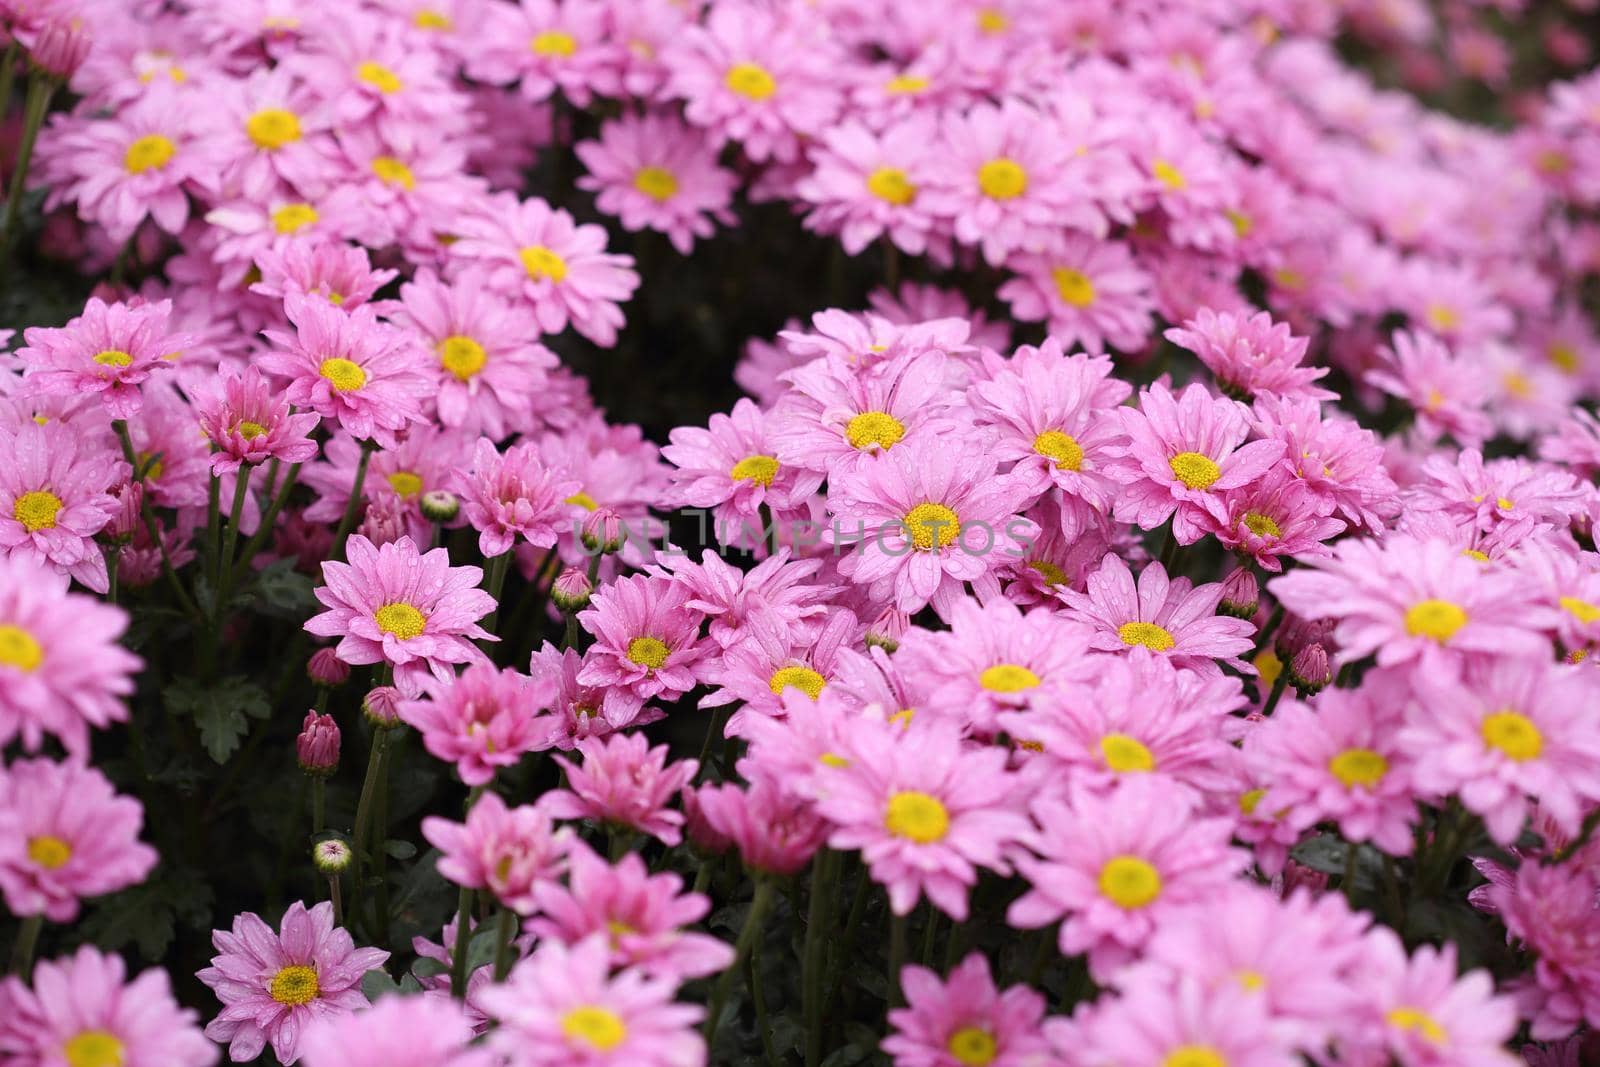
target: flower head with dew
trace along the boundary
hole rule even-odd
[[[115,515],[118,502],[108,492],[127,468],[109,440],[86,434],[56,419],[40,424],[31,419],[21,421],[14,431],[0,426],[0,452],[8,461],[0,465],[0,547],[15,560],[67,574],[92,591],[104,593],[109,584],[104,555],[93,539]]]
[[[589,608],[577,615],[578,623],[597,640],[584,654],[584,665],[577,679],[581,684],[605,689],[605,708],[636,708],[643,702],[666,694],[668,698],[688,692],[700,681],[701,661],[707,651],[699,636],[700,614],[688,605],[693,595],[683,585],[664,579],[633,574],[596,591]]]
[[[267,381],[253,365],[238,374],[224,377],[220,387],[196,401],[196,414],[202,430],[214,449],[209,462],[213,475],[235,473],[242,465],[258,465],[270,459],[283,464],[301,464],[317,456],[319,446],[310,437],[321,417],[314,413],[295,413],[286,398],[270,390]]]
[[[996,988],[986,956],[976,951],[951,970],[945,981],[926,967],[907,966],[899,977],[908,1006],[889,1012],[890,1033],[882,1045],[900,1067],[938,1067],[982,1065],[989,1067],[1021,1067],[1048,1053],[1041,1028],[1046,1006],[1045,998],[1027,985],[1014,985],[1002,991]]]
[[[1246,317],[1202,308],[1180,328],[1166,330],[1165,338],[1194,354],[1211,372],[1224,391],[1245,400],[1264,394],[1290,399],[1337,400],[1337,394],[1312,384],[1329,373],[1327,368],[1303,367],[1309,340],[1292,335],[1287,323],[1275,323],[1265,311]]]
[[[442,683],[430,677],[423,682],[426,698],[406,701],[399,706],[400,717],[420,732],[425,749],[435,758],[455,764],[461,780],[469,786],[488,785],[499,768],[514,766],[525,753],[550,747],[554,725],[553,717],[543,713],[542,693],[534,688],[530,677],[510,670],[498,670],[486,662],[471,665],[451,681]]]
[[[521,542],[546,550],[554,546],[562,530],[574,517],[573,499],[580,491],[580,484],[567,470],[550,467],[541,461],[536,442],[524,442],[510,446],[502,454],[488,437],[481,437],[476,444],[471,472],[458,478],[463,514],[479,535],[479,550],[487,560],[502,555]]]
[[[668,806],[693,778],[700,763],[694,759],[669,760],[669,749],[665,744],[652,748],[643,733],[614,734],[607,738],[589,738],[576,745],[584,760],[578,765],[561,755],[554,758],[567,774],[568,788],[549,791],[540,798],[541,807],[556,818],[571,819],[583,818],[648,835],[671,847],[680,841],[684,815]]]
[[[80,314],[62,327],[29,327],[24,333],[25,345],[16,354],[27,370],[26,390],[39,396],[97,394],[113,419],[127,419],[139,412],[143,402],[142,387],[152,374],[170,369],[183,350],[198,341],[193,335],[176,331],[171,324],[171,302],[107,304],[97,297],[91,297]]]
[[[486,791],[467,813],[463,824],[430,815],[422,820],[423,837],[442,853],[438,861],[439,874],[454,884],[487,892],[504,906],[525,917],[538,909],[535,892],[538,884],[558,878],[564,870],[572,836],[569,830],[553,828],[550,814],[533,804],[509,808],[497,793]]]

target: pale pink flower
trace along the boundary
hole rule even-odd
[[[502,555],[521,541],[541,549],[554,546],[563,528],[572,523],[580,507],[572,502],[581,486],[566,470],[549,467],[540,461],[536,443],[526,441],[499,452],[487,436],[477,441],[470,474],[460,475],[458,483],[462,496],[462,512],[469,524],[479,532],[479,550],[487,560]]]
[[[810,801],[765,778],[758,778],[746,789],[730,782],[703,785],[697,790],[684,790],[685,807],[689,814],[691,840],[695,839],[697,821],[736,846],[745,865],[753,870],[783,876],[791,875],[803,869],[826,841],[831,827],[816,813]],[[808,772],[817,765],[814,757],[805,764]]]
[[[82,314],[60,328],[30,327],[23,333],[27,345],[16,352],[27,371],[23,389],[41,396],[98,394],[112,419],[128,419],[139,411],[143,402],[141,387],[153,372],[168,370],[184,349],[197,340],[190,334],[176,332],[170,327],[171,302],[108,305],[97,297],[90,297]]]
[[[469,1012],[447,996],[388,996],[351,1015],[320,1019],[307,1026],[301,1045],[304,1067],[490,1067],[492,1060],[485,1050],[468,1047],[475,1035]]]
[[[459,776],[468,786],[487,786],[499,768],[514,766],[525,753],[549,747],[553,722],[543,714],[543,694],[535,689],[529,677],[510,670],[497,671],[491,664],[480,663],[468,667],[461,675],[445,685],[429,679],[423,683],[427,698],[403,702],[399,707],[400,718],[417,729],[428,752],[436,758],[456,764]]]
[[[986,956],[975,951],[951,971],[946,982],[926,967],[906,966],[899,977],[908,1006],[889,1012],[890,1035],[883,1040],[882,1050],[894,1058],[895,1067],[956,1067],[979,1063],[995,1067],[1028,1067],[1047,1054],[1048,1046],[1040,1030],[1046,1007],[1045,997],[1026,985],[1017,985],[1000,992],[995,986]]]
[[[516,84],[522,96],[531,101],[544,101],[558,91],[576,107],[588,107],[594,95],[618,96],[625,52],[620,41],[613,36],[611,21],[615,17],[609,4],[599,0],[522,0],[516,5],[494,5],[476,39],[481,44],[468,55],[468,70],[476,77],[499,84]]]
[[[1151,336],[1154,302],[1150,276],[1138,265],[1128,247],[1120,242],[1101,240],[1082,234],[1068,233],[1048,252],[1013,255],[1006,265],[1015,276],[998,287],[998,296],[1009,304],[1013,315],[1023,322],[1046,322],[1050,333],[1065,345],[1081,345],[1091,353],[1102,354],[1107,347],[1130,353],[1142,348]]]
[[[596,206],[601,212],[617,217],[626,231],[649,229],[666,234],[679,252],[688,256],[696,238],[710,238],[717,222],[727,227],[736,221],[729,208],[739,180],[735,174],[719,166],[716,153],[702,133],[665,114],[624,115],[601,124],[599,141],[581,141],[572,148],[589,173],[577,179],[577,187],[596,193]]]
[[[1168,329],[1164,335],[1169,341],[1194,353],[1211,372],[1225,392],[1245,400],[1261,395],[1320,400],[1338,400],[1337,394],[1312,384],[1329,373],[1327,368],[1302,367],[1309,340],[1292,335],[1288,323],[1275,323],[1265,311],[1246,317],[1202,308],[1180,328]]]
[[[636,575],[618,580],[596,592],[589,608],[577,615],[580,625],[597,639],[585,654],[585,664],[576,680],[583,685],[604,688],[606,717],[637,709],[643,702],[664,694],[670,697],[688,692],[699,682],[699,661],[707,650],[699,641],[700,615],[687,605],[692,595],[684,586],[664,579]]]
[[[233,474],[243,465],[257,465],[271,459],[287,464],[301,464],[317,456],[318,446],[310,437],[321,418],[315,413],[295,413],[284,395],[269,391],[268,382],[254,366],[247,366],[241,373],[224,377],[221,387],[197,400],[195,414],[201,429],[215,450],[209,460],[212,475]]]
[[[0,454],[8,458],[0,466],[0,548],[13,558],[69,574],[91,591],[104,593],[109,585],[104,556],[93,538],[113,519],[118,503],[108,492],[119,478],[126,478],[126,465],[103,438],[91,437],[54,418],[41,425],[30,419],[21,422],[13,432],[0,426]]]
[[[1490,396],[1483,377],[1464,365],[1465,360],[1453,354],[1440,340],[1427,332],[1400,332],[1393,335],[1391,346],[1382,350],[1383,362],[1365,375],[1370,384],[1407,402],[1415,413],[1417,429],[1431,439],[1448,434],[1464,445],[1476,446],[1492,434],[1492,422],[1484,410]]]
[[[1127,653],[1138,646],[1168,657],[1176,665],[1215,674],[1217,659],[1241,672],[1248,670],[1238,657],[1253,647],[1255,630],[1251,622],[1217,613],[1223,592],[1223,583],[1209,583],[1196,587],[1186,578],[1170,579],[1159,561],[1147,564],[1135,583],[1130,567],[1118,554],[1108,552],[1097,570],[1087,576],[1085,593],[1064,589],[1060,595],[1078,619],[1094,628],[1088,646],[1110,652]]]
[[[569,788],[549,791],[540,798],[540,806],[552,816],[565,819],[586,818],[626,828],[657,838],[669,847],[680,842],[684,815],[666,807],[693,778],[699,764],[694,758],[668,762],[668,746],[651,747],[643,734],[614,734],[609,739],[589,738],[576,745],[584,758],[580,767],[560,755],[553,758],[566,771]]]
[[[1399,936],[1388,927],[1375,927],[1366,938],[1366,960],[1359,980],[1363,992],[1382,1022],[1372,1021],[1367,1039],[1401,1062],[1416,1067],[1513,1067],[1517,1062],[1504,1048],[1519,1026],[1517,1005],[1511,996],[1496,995],[1494,978],[1482,968],[1459,974],[1456,946],[1447,942],[1441,949],[1424,943],[1409,954]],[[1352,1042],[1354,1055],[1367,1042]]]
[[[805,220],[806,228],[824,234],[837,234],[846,253],[857,255],[882,235],[908,254],[921,255],[942,237],[943,225],[928,207],[929,180],[938,173],[938,126],[931,116],[914,116],[877,133],[858,122],[846,121],[828,130],[812,153],[814,169],[796,184],[796,196],[813,205]]]
[[[535,892],[539,884],[559,878],[565,867],[573,835],[565,828],[553,828],[550,813],[537,805],[523,805],[509,809],[497,793],[486,791],[471,808],[461,824],[434,815],[422,819],[423,837],[442,852],[437,864],[440,875],[459,886],[487,891],[502,905],[525,917],[538,909]]]

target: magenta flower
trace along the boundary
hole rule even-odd
[[[921,255],[934,243],[948,244],[946,225],[929,209],[929,181],[939,174],[940,149],[938,123],[930,116],[912,116],[879,132],[849,119],[826,131],[813,152],[814,169],[796,184],[796,196],[812,205],[804,223],[807,229],[837,237],[848,255],[857,255],[882,235],[908,254]]]
[[[550,814],[540,806],[524,805],[508,809],[501,797],[491,791],[483,793],[461,824],[433,815],[422,820],[423,837],[443,853],[438,862],[439,874],[458,885],[490,892],[502,905],[526,917],[537,910],[536,889],[540,883],[558,878],[564,869],[572,835],[568,829],[553,829]]]
[[[1050,334],[1066,345],[1080,345],[1092,354],[1102,354],[1107,347],[1126,352],[1138,351],[1150,337],[1155,306],[1151,277],[1138,264],[1126,244],[1068,232],[1049,252],[1018,254],[1008,259],[1007,266],[1016,276],[1000,285],[997,295],[1009,304],[1014,317],[1025,322],[1047,322]]]
[[[1490,396],[1483,376],[1462,365],[1463,361],[1431,333],[1400,331],[1393,335],[1392,346],[1383,350],[1384,361],[1366,374],[1366,380],[1372,385],[1407,402],[1415,412],[1417,429],[1431,440],[1448,433],[1464,445],[1476,446],[1492,434],[1492,422],[1484,410]]]
[[[300,1040],[307,1027],[316,1021],[340,1017],[366,1008],[368,1003],[359,986],[364,974],[382,965],[390,953],[376,948],[356,948],[348,931],[334,926],[332,904],[323,901],[308,910],[297,900],[287,910],[276,933],[255,912],[235,915],[231,931],[213,930],[212,940],[217,953],[209,966],[197,972],[198,979],[214,991],[224,1008],[205,1030],[206,1037],[229,1044],[230,1059],[242,1063],[254,1060],[268,1042],[279,1061],[288,1067],[298,1061]]]
[[[144,881],[159,859],[155,850],[138,841],[144,808],[135,798],[119,796],[101,772],[75,761],[59,763],[41,759],[16,761],[0,772],[0,893],[12,914],[22,916],[43,915],[54,923],[70,922],[77,917],[82,899],[114,892]]]
[[[321,418],[315,413],[296,414],[281,393],[270,392],[267,381],[254,366],[247,366],[240,374],[224,377],[221,391],[215,391],[196,402],[196,415],[201,428],[214,447],[209,466],[213,475],[232,474],[243,465],[256,465],[271,459],[292,465],[305,462],[317,456],[318,446],[310,437]]]
[[[689,817],[691,839],[698,843],[696,825],[706,828],[737,848],[745,865],[753,870],[783,876],[793,875],[805,867],[825,842],[830,828],[815,812],[810,802],[765,778],[758,778],[746,789],[732,783],[707,784],[683,794]],[[804,762],[805,773],[818,766],[814,756]]]
[[[1246,486],[1221,491],[1217,509],[1204,512],[1200,520],[1222,545],[1254,560],[1266,571],[1277,572],[1282,570],[1281,555],[1301,560],[1326,557],[1329,551],[1324,542],[1345,530],[1345,522],[1326,514],[1332,504],[1298,478],[1278,466]]]
[[[718,165],[717,154],[702,132],[667,114],[624,115],[601,123],[599,140],[581,141],[572,148],[589,173],[576,179],[578,187],[596,193],[596,207],[603,213],[617,217],[624,229],[634,233],[647,228],[666,234],[679,252],[688,256],[696,238],[710,238],[717,224],[732,225],[736,220],[729,209],[739,178]]]
[[[648,573],[660,577],[669,577],[689,590],[692,597],[685,606],[707,616],[709,638],[724,650],[742,642],[751,617],[762,614],[768,623],[789,628],[797,640],[819,630],[840,587],[811,582],[821,569],[822,561],[792,559],[787,549],[782,549],[747,571],[735,567],[707,548],[698,564],[685,555],[661,553]]]
[[[139,411],[143,402],[141,387],[153,372],[168,370],[185,349],[198,340],[190,334],[176,332],[170,327],[171,302],[108,305],[97,297],[90,297],[81,315],[59,328],[30,327],[24,332],[25,346],[16,352],[27,371],[24,388],[40,396],[99,394],[108,414],[115,419],[128,419]]]
[[[394,269],[373,269],[367,249],[329,240],[290,241],[279,247],[260,250],[253,257],[262,278],[250,286],[250,291],[282,301],[292,294],[321,296],[333,305],[349,310],[370,302],[377,292],[399,275]]]
[[[134,692],[134,675],[144,663],[117,643],[128,625],[127,613],[84,595],[66,592],[66,579],[18,555],[0,558],[0,748],[19,738],[25,751],[38,752],[46,735],[54,735],[75,758],[89,755],[89,727],[102,729],[128,718],[123,699]]]
[[[589,738],[576,745],[584,760],[580,766],[559,755],[553,758],[566,772],[569,788],[546,792],[539,800],[542,809],[558,819],[586,818],[623,827],[657,838],[669,847],[680,843],[684,814],[666,807],[693,778],[700,763],[693,758],[668,762],[669,749],[665,744],[652,749],[643,733],[618,734],[605,739]]]
[[[607,719],[659,696],[673,697],[687,692],[699,682],[699,661],[707,652],[699,637],[700,615],[687,605],[692,595],[683,585],[664,579],[635,575],[617,580],[596,592],[589,607],[577,616],[580,625],[597,639],[584,655],[586,661],[576,680],[583,685],[604,688]]]
[[[1280,464],[1327,501],[1351,524],[1378,533],[1384,532],[1385,518],[1398,511],[1398,490],[1384,466],[1384,448],[1378,436],[1347,417],[1322,414],[1320,402],[1308,399],[1281,400],[1270,395],[1258,398],[1253,406],[1257,431],[1263,437],[1283,441],[1286,447]]]
[[[1202,308],[1180,328],[1168,329],[1164,335],[1171,342],[1194,353],[1213,375],[1224,392],[1244,400],[1267,394],[1285,399],[1337,400],[1339,395],[1311,384],[1328,374],[1327,368],[1302,367],[1309,340],[1293,336],[1287,323],[1275,323],[1265,311],[1247,317]]]
[[[1087,576],[1085,593],[1063,589],[1061,597],[1081,621],[1094,627],[1089,646],[1106,651],[1125,653],[1138,646],[1169,657],[1177,665],[1216,674],[1216,659],[1238,670],[1249,672],[1238,657],[1253,647],[1255,628],[1249,621],[1216,614],[1223,594],[1223,583],[1209,583],[1195,588],[1187,578],[1170,579],[1160,562],[1148,563],[1136,583],[1126,562],[1114,553],[1107,553],[1097,570]]]
[[[773,610],[761,611],[751,617],[744,639],[725,650],[719,660],[709,662],[704,673],[706,684],[718,687],[701,699],[700,708],[740,704],[726,724],[727,736],[741,736],[748,721],[754,717],[786,714],[786,701],[792,693],[814,701],[833,678],[841,651],[860,640],[861,628],[855,614],[846,609],[837,609],[819,631],[797,633],[784,627]]]
[[[394,446],[372,452],[362,490],[365,507],[404,515],[406,532],[419,543],[431,537],[433,523],[421,513],[421,498],[430,491],[451,489],[460,470],[470,464],[471,443],[457,433],[424,423],[414,425]],[[326,442],[321,460],[303,468],[300,480],[316,491],[317,499],[304,511],[308,520],[327,524],[330,536],[347,508],[363,450],[362,443],[343,433],[334,435]]]
[[[335,650],[343,661],[358,666],[386,662],[394,666],[396,685],[414,695],[427,671],[443,683],[453,681],[455,664],[480,662],[485,658],[471,641],[495,638],[478,626],[476,621],[496,608],[492,596],[477,587],[483,572],[476,566],[450,567],[448,552],[443,548],[421,553],[409,537],[378,547],[360,535],[351,535],[347,544],[348,564],[330,560],[321,564],[325,585],[316,589],[317,597],[328,610],[308,620],[304,629],[319,636],[341,638]]]
[[[1409,957],[1398,935],[1386,927],[1376,927],[1368,936],[1360,986],[1375,1005],[1383,1020],[1369,1039],[1399,1061],[1417,1067],[1507,1067],[1505,1046],[1519,1027],[1517,1004],[1511,997],[1496,995],[1493,976],[1481,968],[1458,976],[1456,945],[1420,945]]]
[[[553,728],[551,717],[541,714],[543,693],[534,690],[531,678],[510,670],[496,670],[491,664],[479,663],[468,667],[461,675],[448,683],[426,682],[427,698],[402,702],[398,710],[401,718],[421,733],[424,746],[433,757],[455,764],[462,781],[470,786],[488,785],[498,768],[514,766],[525,753],[549,747]]]
[[[664,712],[627,698],[612,701],[609,710],[605,702],[608,690],[579,683],[578,678],[583,666],[583,657],[572,648],[561,650],[547,642],[532,654],[529,672],[537,684],[550,690],[543,700],[551,709],[549,746],[569,752],[585,737],[601,736],[635,725],[645,725],[663,718]]]
[[[470,475],[461,476],[462,510],[469,524],[479,532],[479,548],[486,560],[507,553],[520,539],[540,549],[553,547],[563,529],[579,512],[572,500],[580,491],[580,483],[566,471],[550,467],[541,462],[536,444],[529,442],[513,445],[502,454],[486,436],[477,441]]]
[[[941,981],[935,972],[920,966],[906,966],[899,977],[908,1006],[889,1012],[890,1035],[882,1042],[883,1051],[894,1057],[895,1067],[949,1067],[982,1063],[991,1067],[1027,1067],[1049,1054],[1041,1028],[1046,1006],[1045,998],[1026,985],[1011,986],[1001,993],[995,986],[986,956],[975,951],[951,971],[947,981]]]
[[[1521,1014],[1530,1021],[1530,1035],[1536,1040],[1547,1041],[1566,1037],[1582,1024],[1600,1024],[1600,923],[1600,912],[1595,903],[1600,894],[1600,884],[1593,867],[1578,863],[1552,865],[1525,861],[1502,883],[1488,886],[1488,898],[1510,935],[1538,958],[1536,968],[1513,983]]]

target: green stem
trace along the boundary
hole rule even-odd
[[[334,914],[334,923],[336,927],[343,926],[343,914],[340,881],[339,876],[335,874],[327,876],[328,886]]]
[[[514,554],[514,550],[508,550],[487,561],[484,587],[495,602],[495,606],[482,624],[482,628],[490,634],[495,634],[500,611],[500,599],[510,562]],[[486,652],[495,642],[485,639],[480,639],[479,644]]]
[[[1359,851],[1359,846],[1353,842],[1346,842],[1346,853],[1341,885],[1341,890],[1353,909],[1356,907],[1355,898],[1355,880]]]
[[[1284,608],[1282,604],[1277,604],[1258,633],[1256,643],[1251,656],[1252,661],[1268,648],[1284,616]]]
[[[1178,546],[1171,525],[1167,526],[1159,561],[1164,571],[1171,577],[1174,573]]]
[[[324,827],[325,795],[325,779],[319,776],[312,780],[312,807],[313,835],[321,834]]]
[[[209,477],[207,507],[207,551],[206,564],[210,571],[213,600],[208,616],[214,621],[216,616],[216,606],[215,599],[220,573],[220,478],[214,473]]]
[[[921,965],[926,968],[931,968],[936,937],[940,916],[939,911],[930,905],[927,914],[927,924],[925,929],[921,957]]]
[[[55,77],[37,71],[30,80],[25,106],[24,126],[17,153],[4,224],[0,260],[9,261],[11,251],[15,244],[16,234],[28,173],[35,144],[57,85]]]
[[[9,110],[9,105],[15,81],[15,75],[20,53],[20,43],[13,37],[0,60],[3,65],[0,69],[0,121],[5,118]]]
[[[729,713],[723,708],[714,709],[709,719],[707,730],[699,754],[698,760],[699,768],[703,771],[707,766],[707,760],[713,736],[721,733],[725,726]]]
[[[470,920],[474,894],[473,889],[463,886],[460,890],[458,901],[456,937],[452,952],[451,991],[453,997],[460,1002],[465,1000],[467,985],[467,960],[470,944]]]
[[[364,894],[364,868],[369,835],[368,825],[377,779],[382,763],[382,748],[386,741],[387,730],[375,729],[366,770],[355,816],[353,858],[354,877],[353,881],[352,910],[354,915],[361,916],[360,904]]]
[[[121,546],[111,546],[106,548],[105,553],[108,582],[108,602],[116,606],[119,598],[118,575]]]
[[[248,495],[249,484],[252,474],[252,468],[242,465],[237,474],[227,531],[219,563],[219,586],[217,591],[218,613],[220,618],[231,587],[234,570],[233,560],[237,545],[239,529]]]
[[[362,443],[362,449],[348,501],[339,525],[336,530],[331,550],[330,559],[343,562],[345,558],[346,540],[357,522],[358,513],[362,510],[364,485],[371,454],[376,449],[375,441],[365,439]]]
[[[509,973],[512,962],[512,943],[516,928],[516,918],[510,908],[502,907],[499,914],[496,938],[496,948],[494,970],[494,980],[498,982],[503,981]]]
[[[387,830],[389,823],[389,798],[390,730],[382,730],[381,763],[378,773],[373,820],[375,832],[372,836],[375,843],[375,898],[374,923],[377,947],[388,949],[390,916],[389,907],[389,890],[387,880]]]
[[[581,631],[575,613],[567,613],[565,620],[563,636],[560,646],[561,650],[571,649],[578,650]]]
[[[838,853],[823,848],[814,856],[802,962],[803,1015],[806,1034],[805,1054],[807,1067],[816,1067],[820,1063],[822,1038],[821,1013],[823,996],[822,979],[825,946],[831,934],[830,912],[834,896]]]
[[[760,951],[759,939],[752,947],[746,962],[746,973],[756,1014],[757,1029],[761,1040],[767,1063],[776,1066],[779,1062],[776,1055],[758,964]]]
[[[292,464],[263,515],[257,531],[246,543],[238,561],[234,566],[233,580],[235,584],[241,581],[254,557],[271,537],[276,518],[286,503],[296,483],[301,464]],[[273,481],[276,472],[269,469],[269,486]]]
[[[776,895],[776,885],[769,877],[757,875],[755,895],[736,944],[734,961],[721,975],[715,987],[704,1026],[705,1039],[709,1050],[715,1049],[715,1040],[721,1017],[735,977],[742,969],[743,962],[749,955],[764,926],[766,917]],[[716,1059],[713,1051],[711,1058]]]
[[[1269,717],[1280,700],[1287,686],[1290,673],[1289,665],[1284,665],[1275,681],[1262,711],[1263,717]]]
[[[152,512],[148,494],[141,497],[141,516],[148,535],[159,551],[162,559],[164,576],[184,611],[196,622],[200,621],[200,613],[195,603],[178,580],[163,537]],[[125,460],[136,473],[139,466],[136,454],[132,444],[128,426],[125,420],[114,420],[112,424],[121,444]]]
[[[859,877],[840,943],[836,946],[837,952],[830,955],[821,1014],[821,1022],[824,1027],[828,1024],[835,999],[843,983],[843,970],[852,956],[858,932],[863,922],[872,884],[869,874],[864,868]]]
[[[900,982],[900,975],[907,953],[907,916],[891,914],[890,923],[890,941],[887,972],[889,1006],[893,1008],[902,1006],[904,1002]]]
[[[34,952],[44,923],[44,917],[40,915],[32,915],[23,919],[12,953],[10,965],[10,973],[18,977],[25,983],[29,981]]]

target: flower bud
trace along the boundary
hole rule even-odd
[[[350,666],[339,659],[334,649],[330,647],[324,647],[313,653],[307,664],[307,673],[311,681],[318,685],[329,688],[333,688],[343,685],[350,677]]]
[[[1254,617],[1259,605],[1259,584],[1250,567],[1238,567],[1224,580],[1222,596],[1218,610],[1221,614],[1248,620]]]
[[[319,777],[329,776],[337,770],[340,750],[340,730],[331,715],[321,715],[311,710],[306,717],[296,743],[299,766],[306,774]]]
[[[890,608],[884,610],[868,628],[865,637],[865,643],[869,646],[878,646],[891,653],[895,652],[899,645],[899,641],[910,625],[910,616],[903,612]]]
[[[394,686],[382,686],[372,689],[363,700],[363,713],[369,723],[380,729],[391,729],[404,725],[398,714],[398,706],[403,698]]]
[[[340,839],[332,838],[315,843],[312,850],[313,863],[319,872],[330,877],[336,877],[349,867],[353,855],[351,847]]]
[[[102,533],[107,540],[117,545],[125,545],[132,541],[136,533],[143,529],[141,510],[145,486],[139,482],[130,482],[121,486],[116,493],[116,510]]]
[[[622,548],[626,534],[625,525],[619,515],[611,508],[600,505],[584,517],[580,534],[583,544],[592,552],[615,553]]]
[[[376,546],[393,543],[407,534],[405,507],[396,499],[377,498],[369,502],[365,514],[357,532],[368,538]]]
[[[30,59],[36,68],[63,82],[69,80],[83,64],[89,54],[91,43],[89,36],[71,20],[64,18],[51,18],[39,29],[29,49]]]
[[[460,506],[459,498],[453,493],[445,490],[431,490],[421,496],[419,505],[422,515],[429,521],[435,523],[446,523],[455,519],[459,512]]]
[[[1296,654],[1290,664],[1290,680],[1301,697],[1311,696],[1327,686],[1332,679],[1331,664],[1325,647],[1320,642],[1307,645]]]
[[[557,577],[552,587],[551,598],[554,603],[562,612],[570,614],[583,608],[589,604],[592,593],[592,587],[584,571],[575,567],[569,567]]]
[[[1275,635],[1275,648],[1279,658],[1290,663],[1300,650],[1311,644],[1323,641],[1331,631],[1331,624],[1324,620],[1308,620],[1294,616],[1286,616]]]

